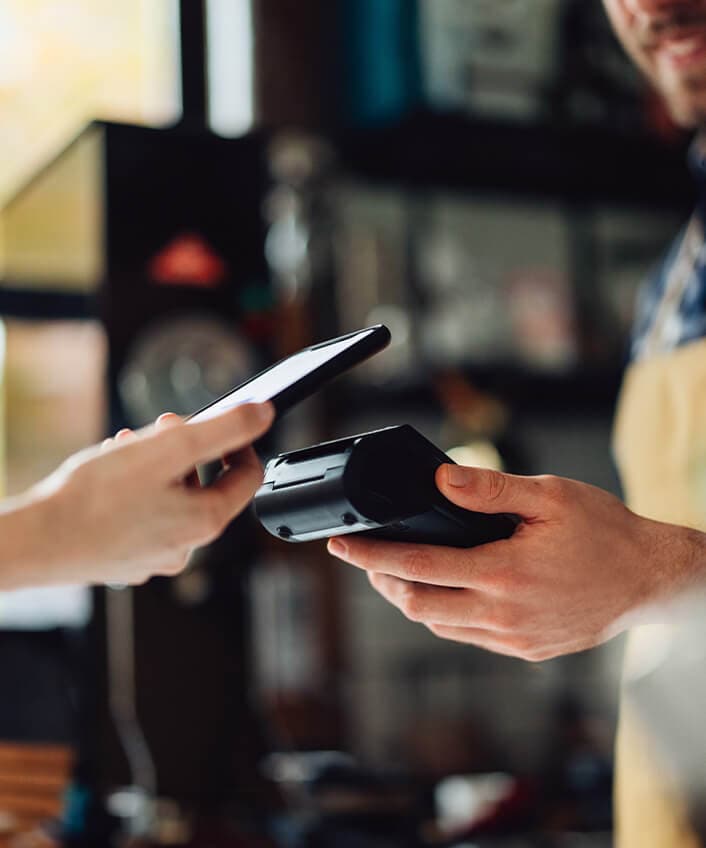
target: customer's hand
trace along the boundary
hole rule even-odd
[[[574,481],[552,477],[523,478],[492,471],[447,465],[437,470],[437,487],[449,500],[465,509],[487,513],[517,513],[524,519],[512,538],[467,550],[387,542],[348,536],[329,541],[330,553],[367,571],[373,587],[412,620],[421,623],[442,638],[476,645],[498,653],[539,661],[593,647],[637,622],[651,618],[660,604],[704,577],[706,562],[706,537],[697,531],[650,521],[630,512],[618,499],[599,489]]]
[[[247,506],[262,480],[262,469],[251,444],[268,430],[275,414],[271,405],[243,405],[206,420],[186,423],[175,416],[164,416],[156,425],[134,433],[125,431],[100,447],[90,448],[69,459],[48,478],[21,497],[0,504],[0,588],[69,583],[140,583],[154,575],[174,575],[184,568],[191,550],[218,538],[230,521]],[[194,479],[194,466],[224,458],[224,472],[212,486],[201,488]]]

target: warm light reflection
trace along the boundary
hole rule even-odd
[[[251,129],[254,121],[253,37],[252,0],[207,0],[207,19],[209,53],[208,58],[210,124],[215,133],[228,137],[243,135]]]
[[[8,321],[6,325],[7,335],[7,353],[5,373],[6,401],[7,488],[9,494],[21,492],[48,474],[67,457],[82,448],[99,441],[104,434],[105,408],[104,374],[106,358],[106,347],[103,329],[95,322],[55,322],[49,323]]]
[[[6,449],[5,420],[5,383],[4,379],[5,371],[5,331],[4,324],[0,320],[0,498],[4,497],[6,482],[6,459],[5,455]]]
[[[177,0],[121,0],[120,4],[101,0],[4,0],[0,5],[0,152],[0,206],[44,163],[52,158],[91,118],[160,125],[177,119],[180,107],[178,75]]]

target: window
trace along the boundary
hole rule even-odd
[[[4,0],[0,5],[0,207],[37,169],[64,147],[93,118],[157,125],[167,124],[179,118],[180,108],[178,61],[178,0],[74,0]]]

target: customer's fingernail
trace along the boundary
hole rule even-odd
[[[334,538],[329,541],[328,545],[328,549],[331,554],[339,558],[346,558],[348,551],[348,547],[340,538]]]
[[[448,485],[455,487],[464,487],[469,481],[470,475],[467,469],[457,465],[448,465],[446,471]]]

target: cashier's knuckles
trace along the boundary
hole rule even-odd
[[[372,586],[381,594],[401,610],[406,617],[413,621],[430,625],[441,624],[458,627],[479,627],[500,632],[511,632],[517,625],[523,612],[520,608],[499,598],[470,589],[449,589],[408,581],[377,572],[369,572],[369,579]]]
[[[683,578],[671,565],[671,553],[658,570],[646,572],[644,562],[660,548],[661,526],[635,515],[610,494],[580,482],[551,477],[526,478],[448,465],[437,472],[436,481],[441,493],[459,507],[483,513],[514,513],[524,519],[510,538],[467,549],[415,545],[362,538],[354,534],[329,541],[329,551],[335,556],[368,572],[372,586],[410,620],[420,623],[442,638],[466,643],[535,662],[587,649],[603,642],[641,620]]]

